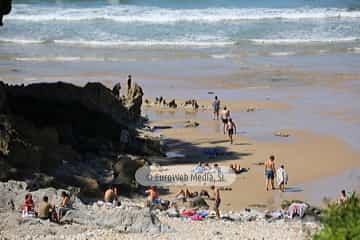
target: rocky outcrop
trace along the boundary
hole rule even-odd
[[[131,184],[132,180],[128,173],[133,173],[140,164],[130,158],[118,158],[124,154],[143,155],[160,153],[160,145],[150,139],[146,139],[139,135],[136,128],[141,120],[141,107],[143,92],[140,86],[135,85],[124,99],[117,99],[108,88],[99,83],[89,83],[84,87],[80,87],[66,83],[42,83],[25,86],[10,86],[0,82],[0,166],[5,170],[0,172],[0,180],[15,179],[34,179],[34,174],[42,174],[46,176],[40,185],[46,186],[46,182],[62,187],[70,185],[81,188],[83,193],[92,196],[98,194],[102,185],[110,184],[119,180],[120,176],[127,176],[122,178],[121,184]],[[114,166],[119,166],[119,160],[124,167],[116,170]]]
[[[3,24],[3,15],[6,15],[10,13],[11,11],[11,4],[12,0],[1,0],[0,3],[0,26],[4,25]]]

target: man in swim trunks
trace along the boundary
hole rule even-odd
[[[221,201],[219,189],[214,186],[211,186],[211,190],[213,191],[214,196],[213,200],[215,201],[214,204],[214,210],[216,214],[216,218],[219,219],[220,219],[220,215],[219,208]]]
[[[231,120],[233,119],[229,118],[227,123],[226,126],[226,131],[227,129],[229,139],[231,144],[233,144],[233,137],[234,133],[236,136],[236,124]]]
[[[215,117],[218,121],[219,119],[220,103],[220,101],[216,95],[215,98],[215,99],[213,103],[212,102],[213,112],[213,120],[215,120]]]
[[[226,125],[228,122],[228,120],[230,116],[230,112],[227,108],[226,106],[225,106],[221,114],[221,119],[223,123],[223,130],[225,135],[226,133]]]
[[[273,190],[275,189],[274,185],[275,171],[275,165],[274,160],[275,162],[275,158],[272,154],[267,161],[265,163],[265,168],[266,186],[266,191],[268,191],[270,182]]]
[[[118,195],[116,187],[114,187],[107,189],[105,192],[104,197],[104,201],[107,203],[113,203],[118,201]]]

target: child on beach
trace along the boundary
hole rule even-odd
[[[279,184],[279,189],[281,192],[285,192],[285,184],[286,186],[288,181],[288,177],[287,173],[284,168],[284,165],[281,165],[281,167],[277,169],[276,174],[277,180],[278,186]]]
[[[236,124],[231,120],[233,119],[229,118],[227,123],[226,125],[226,129],[228,133],[228,136],[231,144],[233,144],[233,135],[236,134]]]

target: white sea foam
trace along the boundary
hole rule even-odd
[[[272,56],[289,56],[294,55],[297,53],[293,52],[273,52],[269,54]]]
[[[66,8],[46,7],[38,7],[34,8],[29,5],[19,5],[18,9],[15,7],[13,13],[6,18],[12,20],[17,20],[39,22],[56,20],[61,21],[107,20],[126,23],[135,22],[162,24],[166,24],[184,21],[197,22],[204,22],[213,23],[225,21],[255,20],[270,19],[290,19],[294,20],[303,19],[345,18],[360,18],[360,11],[349,11],[345,9],[331,8],[299,8],[295,9],[289,8],[280,9],[264,8],[219,8],[197,9],[170,9],[153,7],[123,6],[73,9]]]
[[[185,40],[177,41],[159,41],[155,40],[141,41],[98,41],[76,40],[53,40],[57,44],[73,46],[101,47],[159,47],[167,47],[165,46],[174,47],[172,46],[179,47],[222,47],[232,45],[236,42],[228,41],[190,41]]]
[[[294,39],[251,39],[249,40],[257,44],[271,44],[276,45],[297,44],[316,43],[329,43],[350,42],[359,41],[359,38],[353,37],[349,37],[345,38],[318,38]]]
[[[26,39],[12,38],[14,39],[10,38],[0,38],[0,42],[7,43],[25,44],[40,44],[48,42],[46,40],[32,39]]]

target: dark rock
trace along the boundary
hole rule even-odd
[[[195,121],[189,121],[191,120],[187,121],[184,123],[184,127],[187,128],[195,128],[199,126],[200,124],[199,123]]]
[[[1,0],[0,3],[0,26],[4,25],[3,24],[3,15],[6,15],[10,13],[11,11],[11,2],[13,1],[9,0]]]
[[[24,86],[9,86],[0,82],[0,165],[5,171],[1,171],[0,179],[7,181],[10,177],[21,180],[34,178],[34,173],[40,173],[54,178],[50,181],[42,181],[41,186],[47,183],[51,185],[79,187],[84,195],[99,195],[101,185],[113,182],[116,178],[123,183],[131,185],[132,181],[131,175],[141,162],[131,161],[125,162],[123,167],[118,168],[114,176],[113,164],[118,162],[117,155],[125,153],[130,153],[142,155],[160,154],[160,143],[151,138],[141,137],[136,130],[137,122],[141,122],[141,108],[143,92],[140,86],[135,84],[124,99],[117,99],[108,88],[99,83],[89,83],[84,87],[80,87],[70,84],[60,82],[56,83],[41,83]]]

